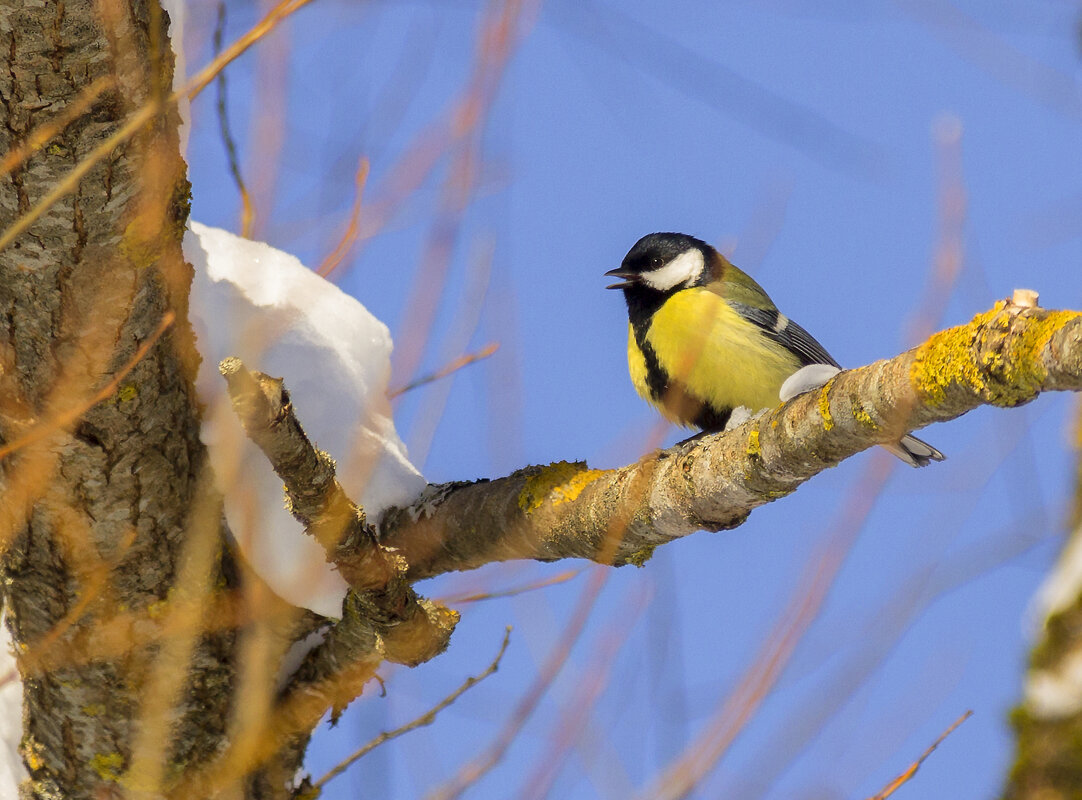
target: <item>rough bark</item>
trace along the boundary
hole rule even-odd
[[[444,647],[455,615],[417,598],[395,569],[395,587],[374,579],[347,602],[344,620],[334,626],[282,603],[233,556],[198,431],[199,410],[192,386],[198,359],[186,314],[191,272],[179,249],[187,215],[188,187],[178,149],[176,116],[171,102],[172,60],[164,16],[156,3],[138,0],[47,4],[0,0],[0,146],[3,154],[43,146],[0,178],[0,235],[24,228],[0,252],[0,533],[2,596],[24,686],[24,760],[32,778],[22,790],[27,797],[102,797],[134,792],[152,795],[286,797],[304,789],[292,786],[313,727],[328,709],[340,709],[357,696],[385,658],[416,664]],[[283,693],[274,688],[277,665],[288,647],[320,626],[327,635]],[[120,142],[52,204],[41,202],[114,135]],[[387,613],[404,597],[412,598],[398,617]],[[56,119],[56,136],[40,135]],[[429,637],[443,643],[422,653]]]
[[[195,513],[205,463],[192,384],[195,355],[185,313],[190,274],[180,254],[180,237],[187,215],[188,186],[178,153],[176,116],[166,108],[136,136],[88,172],[70,194],[52,207],[0,254],[0,438],[9,446],[31,432],[49,431],[0,461],[2,576],[7,622],[17,646],[24,686],[24,759],[32,779],[23,792],[30,797],[110,797],[120,790],[119,778],[130,769],[139,727],[152,728],[158,721],[140,717],[167,621],[174,618],[175,584],[189,532],[208,525],[209,580],[229,583],[220,551],[220,516],[212,497]],[[84,0],[48,4],[3,0],[0,7],[0,152],[8,152],[27,139],[38,125],[64,112],[96,78],[111,77],[116,82],[58,136],[0,181],[0,229],[6,230],[119,126],[131,111],[169,92],[173,66],[161,11],[145,2],[100,5]],[[176,693],[176,715],[163,748],[177,769],[206,760],[218,749],[228,717],[234,635],[227,627],[198,636]],[[71,423],[57,425],[110,381],[160,329],[169,311],[176,319],[105,401],[94,404]]]

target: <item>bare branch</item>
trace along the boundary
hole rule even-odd
[[[232,404],[250,438],[260,448],[284,483],[291,511],[324,548],[328,557],[355,591],[347,601],[343,618],[325,644],[314,653],[304,683],[323,679],[330,673],[339,672],[350,658],[337,651],[344,646],[354,656],[367,658],[371,649],[377,649],[384,659],[415,666],[443,652],[459,615],[418,596],[404,579],[405,565],[400,556],[379,545],[366,521],[364,511],[349,499],[335,477],[334,462],[328,454],[314,448],[298,422],[282,381],[259,373],[250,373],[238,358],[226,358],[218,367],[226,379]],[[355,653],[353,643],[374,641]]]
[[[480,350],[472,353],[468,353],[461,356],[435,371],[419,378],[401,387],[388,392],[388,398],[392,399],[427,384],[441,379],[471,364],[489,357],[499,349],[499,342],[492,342]]]
[[[260,448],[284,483],[291,511],[322,546],[353,588],[344,600],[342,619],[329,629],[321,643],[308,653],[279,698],[261,737],[232,743],[213,762],[177,786],[172,796],[208,796],[262,767],[269,781],[281,783],[289,776],[278,775],[278,763],[292,763],[304,750],[312,730],[328,709],[336,717],[362,690],[385,660],[414,667],[444,652],[459,617],[457,612],[417,595],[404,577],[404,561],[377,543],[361,509],[348,498],[335,477],[334,460],[311,444],[297,419],[282,380],[248,371],[238,358],[227,358],[218,366],[227,383],[232,405],[250,438]]]
[[[413,730],[432,724],[440,712],[450,706],[464,693],[496,672],[508,646],[512,628],[508,626],[498,652],[493,660],[485,670],[477,675],[469,677],[453,692],[423,714],[410,722],[393,730],[383,732],[357,750],[329,771],[310,787],[315,790],[321,790],[325,784],[342,773],[354,763],[378,747]],[[303,791],[297,794],[303,796]]]
[[[739,526],[754,508],[789,494],[812,476],[873,445],[897,440],[901,433],[955,418],[981,405],[1016,406],[1033,400],[1042,390],[1082,390],[1082,313],[1022,307],[1003,301],[965,325],[937,333],[919,347],[888,360],[841,373],[820,390],[807,393],[726,433],[696,437],[619,470],[593,470],[584,463],[559,463],[523,469],[499,480],[433,485],[411,507],[388,511],[378,525],[380,541],[405,558],[411,580],[511,559],[555,560],[574,556],[612,564],[642,563],[656,546],[702,529],[714,531]]]
[[[351,502],[336,479],[334,461],[327,453],[317,450],[308,439],[295,416],[288,393],[281,380],[247,370],[238,358],[226,358],[218,367],[226,380],[233,407],[249,436],[267,457],[275,471],[285,484],[290,511],[325,549],[329,561],[336,561],[344,578],[355,590],[382,589],[402,570],[392,554],[381,551],[366,523],[363,509]],[[340,543],[348,543],[350,557],[340,561],[335,557]]]
[[[230,126],[227,105],[227,83],[225,70],[220,70],[216,78],[218,91],[216,106],[219,123],[219,128],[227,158],[229,171],[237,186],[242,204],[240,235],[245,238],[250,238],[253,224],[254,210],[252,199],[241,173],[237,148]],[[226,17],[226,8],[224,2],[218,2],[217,20],[213,36],[214,58],[220,56]]]
[[[917,772],[923,764],[946,738],[973,714],[973,710],[968,710],[957,719],[927,748],[917,760],[912,763],[909,767],[869,800],[885,800],[896,792],[896,790],[909,781]]]

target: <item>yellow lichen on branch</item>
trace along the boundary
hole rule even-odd
[[[550,499],[555,506],[575,500],[587,485],[605,474],[601,471],[588,468],[585,462],[572,462],[560,461],[541,467],[534,468],[534,472],[528,476],[518,498],[518,507],[527,513],[540,509],[546,499]]]
[[[1001,300],[991,310],[980,314],[967,324],[934,334],[918,348],[910,369],[910,378],[919,398],[930,406],[942,405],[952,388],[960,388],[996,406],[1011,407],[1030,401],[1041,389],[1048,372],[1041,357],[1052,337],[1067,324],[1082,317],[1077,311],[1049,311],[1025,316],[1024,325],[1015,326],[1014,321],[1022,307]]]
[[[514,559],[586,558],[604,564],[642,563],[654,547],[701,530],[722,530],[739,526],[753,509],[787,495],[816,474],[869,447],[896,440],[903,432],[954,419],[981,405],[1011,406],[1032,400],[1042,390],[1082,390],[1082,314],[1003,302],[962,326],[934,335],[917,350],[838,374],[817,391],[803,393],[732,430],[692,438],[619,469],[598,471],[581,462],[560,462],[518,470],[507,477],[432,487],[411,507],[387,511],[379,523],[379,540],[408,561],[407,581]]]
[[[823,426],[824,430],[829,431],[834,427],[834,422],[831,415],[829,400],[830,402],[829,390],[831,385],[829,381],[820,389],[818,404],[818,410],[823,422]]]

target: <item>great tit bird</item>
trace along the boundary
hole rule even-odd
[[[753,413],[820,386],[840,371],[838,363],[806,330],[779,312],[763,288],[706,242],[680,233],[654,233],[641,238],[626,255],[620,267],[604,274],[622,279],[606,288],[623,290],[629,314],[628,358],[630,374],[637,392],[675,423],[708,431],[723,430],[735,409],[742,407]],[[945,458],[938,450],[910,434],[884,447],[907,463],[917,468]]]

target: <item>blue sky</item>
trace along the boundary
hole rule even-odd
[[[405,397],[396,410],[399,429],[429,481],[498,476],[525,464],[584,458],[597,467],[621,466],[644,452],[657,420],[626,378],[624,306],[602,277],[645,232],[677,229],[713,241],[764,285],[782,310],[811,331],[844,364],[857,366],[909,348],[930,313],[937,327],[964,322],[1019,287],[1037,289],[1045,307],[1078,307],[1082,289],[1082,82],[1078,3],[1069,0],[623,2],[552,0],[520,25],[520,35],[476,142],[476,185],[462,213],[440,210],[453,160],[447,155],[381,233],[356,249],[334,279],[388,324],[399,343],[398,381],[425,305],[417,274],[437,298],[418,373],[495,340],[497,355]],[[1012,757],[1005,716],[1017,698],[1028,645],[1027,604],[1058,550],[1071,483],[1071,398],[1048,396],[1021,410],[984,409],[922,433],[950,458],[925,470],[894,469],[860,529],[829,595],[773,692],[702,786],[702,797],[854,797],[871,795],[905,767],[963,710],[975,712],[897,796],[974,798],[994,796]],[[612,570],[569,661],[505,758],[472,792],[475,797],[530,796],[531,775],[595,679],[602,685],[553,784],[552,797],[618,797],[646,786],[709,722],[801,586],[804,573],[838,532],[882,454],[861,454],[755,514],[737,531],[697,535],[660,550],[644,568]],[[333,248],[349,213],[358,158],[372,160],[366,198],[376,203],[413,138],[452,108],[468,81],[485,4],[472,0],[359,4],[319,0],[229,69],[229,113],[256,205],[256,235],[316,265]],[[422,712],[492,660],[506,624],[516,627],[501,670],[444,712],[435,725],[376,752],[327,787],[328,797],[419,797],[488,746],[566,628],[590,579],[587,574],[514,598],[468,604],[448,654],[412,671],[388,669],[387,698],[367,695],[315,742],[309,766],[317,776],[365,740]],[[211,90],[196,102],[189,157],[195,219],[237,231],[240,203],[226,168]],[[431,595],[519,586],[584,564],[504,565],[424,584]],[[208,60],[215,5],[191,1],[187,53],[193,67]],[[934,280],[937,252],[960,245],[961,270],[948,288]],[[227,40],[256,21],[258,6],[229,3]],[[451,235],[448,261],[424,261],[436,224]],[[944,212],[944,186],[965,192],[960,224]],[[687,435],[668,428],[665,443]]]

